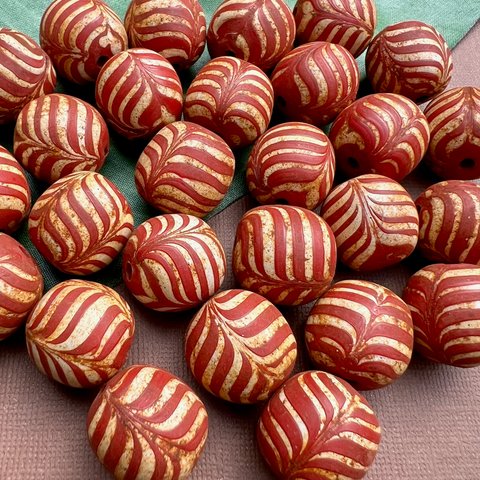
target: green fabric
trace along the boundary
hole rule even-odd
[[[378,19],[376,33],[390,24],[405,20],[418,20],[423,21],[437,28],[452,49],[480,17],[480,0],[470,0],[460,2],[453,0],[376,0]],[[159,213],[145,203],[137,193],[134,183],[134,171],[136,162],[147,142],[130,142],[111,131],[110,152],[101,173],[114,182],[123,193],[131,205],[136,226]],[[0,27],[6,27],[18,30],[30,36],[38,42],[39,25],[41,16],[52,0],[0,0]],[[250,147],[236,154],[236,171],[234,180],[224,200],[210,216],[214,215],[235,201],[248,193],[245,180],[245,167]],[[29,241],[26,222],[14,236],[27,247],[41,267],[47,289],[68,278],[47,263]],[[117,258],[111,265],[96,274],[85,277],[91,280],[114,286],[121,282],[121,258]],[[82,87],[67,83],[60,78],[56,91],[79,97],[94,104],[94,86]],[[193,69],[183,75],[182,79],[185,89],[198,71],[209,59],[207,49]],[[13,126],[0,126],[0,143],[12,152]],[[49,186],[41,183],[27,173],[32,192],[33,202]],[[108,2],[123,20],[130,0],[109,0]],[[200,0],[208,21],[221,0]],[[361,70],[362,78],[365,78],[364,55],[357,59]],[[364,82],[360,92],[367,93],[368,89]],[[296,0],[287,0],[292,9]],[[272,123],[278,123],[281,119],[273,118]]]

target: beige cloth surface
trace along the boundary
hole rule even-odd
[[[382,442],[375,462],[365,478],[369,480],[480,480],[480,368],[466,370],[432,364],[415,355],[409,368],[396,383],[382,390],[365,394],[379,418],[383,431]],[[23,330],[0,344],[0,480],[100,480],[112,478],[97,461],[87,441],[85,423],[88,410],[99,389],[77,390],[60,385],[39,373],[27,355]],[[144,309],[121,284],[117,289],[133,307],[137,322],[136,335],[127,365],[138,363],[151,363],[167,369],[184,380],[200,395],[209,413],[210,429],[205,451],[190,478],[194,480],[269,480],[275,478],[261,457],[255,439],[255,426],[263,405],[251,406],[238,406],[216,399],[197,384],[188,369],[183,354],[183,344],[186,327],[194,312],[164,315]],[[449,88],[465,85],[480,87],[480,22],[454,49],[454,76]],[[426,264],[419,255],[415,254],[402,264],[384,271],[360,275],[339,266],[335,280],[350,278],[363,278],[382,284],[400,295],[409,276]],[[230,265],[236,226],[244,211],[254,206],[252,199],[245,197],[208,222],[220,237],[226,251],[229,270],[223,289],[235,287]],[[281,309],[293,328],[299,344],[299,354],[295,372],[310,369],[303,341],[304,324],[312,304],[301,307]],[[421,166],[402,182],[414,199],[429,185],[439,180],[426,168]]]

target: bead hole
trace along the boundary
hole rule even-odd
[[[227,50],[225,53],[226,56],[236,57],[236,56],[235,52],[231,50]]]
[[[100,56],[97,61],[97,65],[102,68],[109,59],[109,57],[107,56]]]
[[[469,169],[473,169],[475,166],[475,162],[473,159],[469,158],[466,158],[462,160],[459,165],[462,168]]]
[[[416,103],[420,104],[426,101],[427,99],[428,101],[429,96],[424,95],[426,96],[422,96],[418,98],[417,97]]]
[[[289,204],[288,200],[284,199],[277,199],[275,200],[276,204],[283,205],[289,205]]]
[[[355,158],[351,157],[350,156],[347,160],[347,162],[350,168],[354,169],[358,169],[360,167],[359,163]]]
[[[180,65],[177,63],[173,64],[172,65],[176,72],[180,71]]]
[[[128,281],[131,281],[133,274],[133,270],[132,266],[130,262],[127,262],[126,267],[126,277]]]
[[[421,211],[421,205],[417,204],[416,205],[417,211],[420,215]]]
[[[281,96],[278,96],[277,99],[278,104],[282,107],[286,107],[286,103],[285,99]]]

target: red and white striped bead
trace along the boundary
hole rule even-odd
[[[296,31],[294,17],[288,5],[282,0],[224,0],[216,9],[211,19],[207,36],[207,45],[211,58],[222,56],[233,56],[249,62],[264,71],[272,69],[282,57],[292,49]]]
[[[223,199],[233,179],[235,164],[235,157],[225,141],[211,131],[190,122],[176,122],[166,126],[156,134],[141,155],[137,163],[135,173],[135,184],[139,193],[146,202],[164,213],[184,213],[202,218],[212,211]]]
[[[270,302],[256,293],[238,289],[224,291],[211,298],[193,318],[188,327],[185,343],[185,352],[187,363],[196,379],[200,383],[211,393],[222,399],[237,403],[256,403],[267,399],[288,377],[293,369],[297,355],[297,344],[290,326],[279,310]]]
[[[5,28],[0,28],[0,125],[15,121],[22,108],[30,101],[41,96],[52,93],[56,85],[57,77],[51,61],[48,56],[33,39],[23,33]]]
[[[125,26],[129,41],[130,47],[139,47],[152,50],[160,54],[171,63],[178,72],[190,68],[200,57],[204,50],[206,38],[206,19],[199,0],[132,0],[127,10],[125,18]]]
[[[321,215],[331,227],[336,241],[340,261],[355,271],[374,271],[398,263],[412,253],[417,244],[419,232],[419,219],[415,204],[406,190],[397,182],[381,175],[361,175],[337,186],[326,199],[322,207]]]
[[[421,103],[443,91],[451,79],[453,67],[451,52],[444,38],[435,28],[423,22],[417,21],[405,21],[390,25],[376,35],[368,49],[366,57],[366,67],[368,79],[376,93],[390,92],[402,95],[417,103]]]
[[[315,41],[323,41],[338,44],[346,48],[356,58],[367,48],[374,34],[377,18],[376,6],[373,0],[298,0],[294,9],[294,13],[297,30],[296,41],[298,45]]]
[[[328,224],[318,215],[311,211],[299,207],[275,205],[255,208],[247,212],[242,218],[237,228],[233,257],[233,272],[238,283],[244,288],[260,294],[275,304],[294,306],[307,303],[321,296],[330,284],[335,273],[337,254],[334,236]]]
[[[75,275],[86,275],[96,272],[109,264],[120,252],[133,231],[133,218],[130,206],[123,195],[110,180],[97,173],[91,172],[76,172],[68,175],[57,181],[42,194],[34,205],[30,214],[28,228],[31,241],[48,262],[63,272]]]
[[[41,271],[30,253],[18,242],[4,233],[0,233],[0,341],[11,335],[19,328],[35,305],[42,296],[44,286]]]
[[[144,305],[154,310],[176,312],[192,308],[198,306],[212,296],[222,285],[226,272],[226,260],[223,248],[214,231],[202,220],[194,216],[182,214],[167,214],[147,220],[136,229],[126,246],[123,257],[123,278],[130,291]]]
[[[252,195],[260,204],[272,204],[279,200],[283,200],[289,204],[313,210],[324,200],[332,186],[335,170],[335,160],[332,146],[327,136],[318,128],[301,122],[289,122],[277,126],[270,129],[259,138],[251,152],[247,164],[246,174],[248,187]]]
[[[105,385],[93,402],[88,413],[87,422],[87,433],[90,444],[96,456],[108,471],[118,480],[184,480],[191,473],[203,450],[208,432],[208,415],[203,403],[187,384],[169,372],[158,367],[150,365],[134,365],[120,372]]]
[[[267,130],[273,111],[273,89],[269,78],[258,68],[248,62],[232,57],[219,57],[209,62],[202,68],[189,87],[185,98],[184,115],[185,120],[196,123],[216,133],[223,138],[232,149],[242,148],[251,144]]]
[[[26,337],[28,353],[39,370],[54,380],[69,386],[79,388],[86,388],[101,384],[116,374],[127,360],[128,352],[133,339],[135,324],[133,313],[125,300],[109,287],[96,283],[78,279],[61,282],[46,293],[31,313],[26,324]]]
[[[305,339],[309,355],[315,367],[346,379],[358,390],[370,390],[384,387],[395,381],[408,367],[412,354],[414,340],[412,319],[409,308],[397,295],[385,287],[371,282],[358,280],[345,280],[337,283],[326,292],[316,303],[308,317],[305,330]]]
[[[98,111],[89,104],[72,96],[61,94],[51,94],[32,101],[23,109],[18,118],[14,134],[14,155],[27,170],[38,179],[51,184],[60,178],[77,171],[99,171],[102,167],[109,150],[109,135],[107,126]]]
[[[480,366],[480,269],[477,265],[461,264],[446,265],[442,264],[434,264],[421,269],[410,278],[403,293],[403,299],[411,309],[415,333],[415,349],[425,357],[433,361],[464,368]]]
[[[271,399],[263,411],[257,426],[257,438],[261,452],[270,467],[279,479],[284,480],[306,478],[310,480],[339,479],[360,479],[365,476],[376,455],[380,443],[381,431],[378,420],[366,399],[346,382],[328,373],[316,371],[309,371],[298,374],[286,382]]]
[[[275,105],[287,120],[305,122],[320,127],[328,124],[346,107],[354,101],[359,87],[359,70],[354,58],[344,47],[326,42],[312,42],[296,48],[284,57],[277,65],[272,74],[271,79],[275,95]]]
[[[129,140],[150,138],[165,125],[180,120],[183,106],[183,94],[181,82],[175,70],[169,62],[159,54],[151,50],[140,48],[135,48],[120,53],[111,58],[103,67],[98,76],[96,87],[95,96],[98,107],[111,127]]]

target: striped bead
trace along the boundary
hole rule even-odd
[[[247,164],[246,176],[248,188],[255,199],[262,204],[272,204],[278,201],[284,201],[289,204],[313,210],[324,200],[331,188],[333,181],[335,169],[335,160],[332,146],[327,136],[318,128],[301,122],[291,122],[279,125],[270,129],[259,138],[251,152]]]
[[[422,255],[431,260],[436,262],[480,264],[480,187],[473,182],[456,180],[449,180],[432,185],[420,195],[415,202],[418,210],[420,219],[418,249]]]
[[[294,9],[294,15],[297,28],[296,41],[298,45],[315,41],[323,41],[338,44],[346,48],[356,58],[367,48],[374,34],[377,18],[376,6],[373,0],[298,0]]]
[[[381,431],[377,417],[364,397],[344,381],[328,373],[316,371],[309,371],[298,374],[286,382],[271,399],[263,411],[257,426],[257,438],[261,452],[270,467],[280,480],[299,479],[318,480],[333,479],[351,480],[363,478],[374,459],[380,443]]]
[[[199,0],[132,0],[127,10],[125,18],[125,26],[129,40],[130,47],[139,47],[152,50],[160,54],[174,66],[175,70],[180,71],[190,68],[201,56],[205,47],[206,35],[206,19]]]
[[[108,471],[118,480],[184,480],[191,473],[203,450],[208,432],[208,416],[204,405],[197,395],[181,380],[169,372],[158,367],[150,365],[134,365],[120,372],[105,385],[93,402],[88,413],[87,422],[87,433],[90,444],[96,456]]]
[[[192,308],[198,306],[209,298],[220,288],[226,273],[226,260],[224,250],[214,231],[202,220],[193,216],[182,214],[167,214],[147,220],[136,229],[126,246],[123,257],[123,278],[130,291],[144,305],[154,310],[176,312]]]
[[[406,190],[397,182],[381,175],[361,175],[337,186],[329,195],[322,206],[321,215],[330,226],[335,237],[340,261],[355,271],[373,271],[396,264],[411,254],[417,245],[419,233],[419,219],[415,204]]]
[[[409,308],[397,295],[385,287],[368,281],[348,280],[338,282],[325,293],[316,303],[308,317],[305,330],[305,339],[309,355],[315,367],[341,377],[349,381],[353,387],[362,390],[372,390],[388,386],[406,371],[411,359],[414,340],[412,319]]]
[[[282,59],[277,65],[272,74],[271,79],[275,95],[275,105],[288,121],[300,121],[321,127],[331,122],[341,111],[355,100],[359,86],[359,70],[354,58],[344,47],[326,42],[312,42],[296,48]]]
[[[444,38],[434,27],[419,21],[406,21],[390,25],[376,35],[368,49],[366,57],[366,67],[368,79],[376,93],[388,92],[402,95],[417,103],[421,103],[443,91],[451,80],[453,67],[451,52]]]
[[[435,362],[464,368],[480,366],[480,269],[476,265],[462,264],[447,265],[443,264],[434,264],[421,269],[410,278],[403,293],[403,299],[408,305],[411,311],[414,325],[415,337],[415,349],[425,357]]]
[[[299,207],[277,205],[253,208],[244,215],[237,228],[233,257],[233,272],[237,281],[242,287],[260,294],[275,304],[294,306],[307,303],[321,296],[331,283],[335,272],[337,254],[334,235],[327,223],[315,213]]]
[[[170,63],[159,54],[148,49],[134,48],[118,54],[113,57],[104,65],[97,79],[95,96],[98,107],[111,127],[129,140],[150,138],[165,125],[180,120],[182,112],[183,100],[182,86],[179,77]]]
[[[232,56],[247,61],[265,71],[272,69],[282,57],[292,49],[296,31],[294,17],[288,5],[282,0],[224,0],[216,9],[211,19],[207,36],[207,45],[211,57]]]
[[[269,78],[258,68],[245,61],[231,57],[220,57],[207,63],[200,71],[191,84],[186,95],[184,110],[184,119],[196,123],[216,133],[225,140],[232,149],[242,148],[251,144],[262,134],[266,131],[273,112],[273,89]]]
[[[359,99],[341,113],[334,122],[330,131],[329,136],[335,151],[337,166],[350,178],[368,173],[384,175],[397,181],[401,180],[415,168],[427,151],[430,138],[430,133],[427,120],[421,110],[411,101],[400,95],[388,94],[373,94]]]
[[[30,214],[28,228],[31,241],[48,262],[63,272],[75,275],[86,275],[96,272],[109,264],[119,253],[132,233],[133,227],[133,218],[130,206],[122,194],[110,180],[95,172],[76,172],[68,175],[57,181],[42,194],[34,205]]]
[[[14,232],[27,217],[31,207],[31,194],[28,182],[22,168],[15,158],[4,147],[0,146],[0,230],[8,234]]]
[[[42,296],[44,286],[41,271],[30,253],[18,242],[4,233],[0,233],[0,341],[11,335],[19,328],[35,305]]]
[[[67,79],[77,84],[94,83],[100,71],[106,61],[120,52],[128,48],[128,39],[122,21],[108,4],[101,0],[54,0],[47,8],[43,15],[40,26],[40,44],[50,57],[61,75]]]
[[[196,379],[200,383],[211,393],[227,401],[246,404],[259,402],[267,399],[288,377],[293,369],[297,355],[297,344],[289,324],[276,307],[263,297],[255,293],[243,290],[228,290],[218,294],[210,299],[193,318],[188,327],[185,343],[185,352],[187,363]]]
[[[445,179],[468,180],[480,178],[480,89],[473,87],[461,87],[451,89],[437,96],[427,107],[424,112],[430,127],[431,137],[429,148],[425,157],[425,162],[436,174]]]
[[[101,169],[109,150],[109,135],[107,125],[97,110],[87,103],[72,96],[61,94],[51,94],[32,101],[23,109],[18,118],[14,134],[14,155],[27,170],[38,179],[51,184],[57,180],[73,172],[82,171],[97,171]]]
[[[54,380],[69,386],[79,388],[86,388],[99,385],[115,375],[121,368],[127,359],[129,349],[133,339],[135,324],[133,313],[125,300],[109,287],[96,283],[78,279],[74,279],[59,283],[45,294],[29,316],[26,326],[27,350],[33,362],[40,371]]]
[[[23,33],[5,28],[0,28],[0,125],[15,121],[23,107],[31,100],[53,92],[57,79],[53,64],[48,56],[33,39]]]
[[[219,136],[201,126],[188,122],[176,122],[166,126],[158,132],[142,153],[137,163],[135,173],[135,184],[139,193],[146,202],[164,213],[184,213],[202,218],[212,211],[223,199],[233,179],[235,164],[235,158],[230,148]]]

